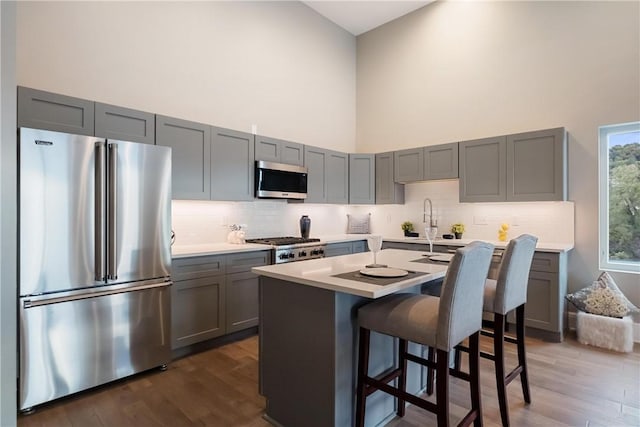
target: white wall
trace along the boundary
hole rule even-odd
[[[57,2],[19,2],[17,12],[17,79],[21,85],[249,132],[255,123],[259,134],[345,151],[355,151],[355,38],[300,2]]]
[[[569,255],[569,290],[576,290],[596,278],[598,267],[598,126],[640,120],[640,6],[638,2],[477,2],[439,1],[357,38],[357,147],[359,152],[378,152],[560,126],[565,126],[569,133],[569,199],[575,202],[575,249]],[[625,293],[636,305],[640,304],[640,288],[637,275],[615,274],[615,278]]]

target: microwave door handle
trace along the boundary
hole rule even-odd
[[[96,142],[95,147],[95,239],[95,280],[101,282],[105,280],[105,207],[106,200],[105,171],[105,151],[104,142]]]
[[[108,247],[107,278],[111,280],[117,279],[117,191],[117,144],[109,143],[108,146],[109,161],[108,176],[108,206],[107,210],[108,232]]]

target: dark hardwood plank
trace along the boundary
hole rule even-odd
[[[18,418],[18,427],[144,427],[167,426],[264,427],[271,425],[262,418],[265,405],[265,399],[258,394],[258,338],[253,336],[245,339],[173,361],[166,372],[154,370],[41,406],[34,414]],[[532,404],[525,405],[517,378],[507,389],[511,423],[515,426],[640,426],[640,350],[637,345],[633,353],[621,354],[579,344],[571,333],[563,343],[549,343],[530,338],[526,340]],[[480,372],[484,426],[492,427],[501,425],[492,361],[480,359]],[[470,408],[468,383],[455,378],[450,378],[451,423],[457,423]],[[392,420],[388,425],[394,427],[436,426],[435,415],[409,405],[405,417]],[[514,345],[506,345],[505,350],[507,368],[518,363]],[[481,351],[492,351],[491,341],[481,337]],[[467,354],[462,355],[463,370],[467,365]]]

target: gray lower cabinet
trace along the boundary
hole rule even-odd
[[[506,167],[506,201],[561,201],[566,200],[566,133],[563,127],[545,130],[522,133],[507,136]]]
[[[454,143],[444,144],[424,147],[424,180],[453,179],[458,178],[458,142]]]
[[[359,240],[361,241],[344,242],[327,244],[325,250],[325,257],[329,257],[345,255],[364,252],[367,251],[367,244],[365,240]]]
[[[254,200],[255,187],[254,180],[254,135],[234,130],[212,127],[211,154],[211,200],[227,200],[231,201]]]
[[[17,90],[18,98],[17,102],[18,106],[17,119],[18,127],[25,127],[84,135],[94,136],[94,102],[92,101],[19,86]]]
[[[404,184],[397,183],[394,179],[394,152],[388,152],[386,153],[380,153],[375,155],[375,204],[404,204]]]
[[[544,201],[557,201],[566,200],[566,133],[563,127],[470,141],[459,142],[460,202]]]
[[[172,348],[176,349],[249,328],[258,325],[259,310],[258,299],[259,292],[258,283],[258,276],[250,271],[252,267],[270,264],[270,251],[252,251],[222,255],[197,256],[173,259],[174,283],[172,290]]]
[[[210,173],[211,129],[209,125],[164,116],[156,115],[156,145],[172,147],[172,199],[210,200]]]
[[[95,136],[120,140],[151,144],[155,144],[155,115],[150,113],[117,106],[95,102]]]
[[[375,185],[375,155],[371,154],[349,154],[349,204],[375,204],[376,200]]]
[[[256,135],[255,140],[255,161],[259,160],[303,166],[304,164],[304,145],[297,143],[268,137],[264,136]]]

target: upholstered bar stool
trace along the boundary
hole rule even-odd
[[[449,426],[449,354],[455,346],[468,337],[470,342],[469,374],[461,373],[456,375],[470,383],[471,409],[458,425],[483,425],[480,398],[479,365],[479,333],[482,323],[482,295],[494,247],[486,242],[475,242],[456,251],[445,277],[440,298],[421,294],[396,294],[375,301],[358,309],[359,345],[356,413],[356,426],[364,427],[366,397],[379,389],[398,398],[397,416],[404,416],[406,401],[437,415],[438,426]],[[368,356],[371,330],[399,338],[399,359],[398,367],[377,377],[370,377],[368,371]],[[436,370],[436,404],[406,392],[406,373],[408,360]],[[419,357],[408,352],[408,341],[436,348],[435,362]],[[398,378],[398,388],[388,384]]]
[[[482,334],[493,338],[494,354],[480,352],[481,357],[492,360],[495,366],[495,374],[502,424],[505,427],[509,426],[508,404],[505,387],[519,375],[525,403],[531,403],[526,360],[524,326],[524,315],[530,269],[538,238],[525,234],[511,240],[503,254],[496,281],[488,278],[485,282],[483,312],[493,314],[494,322],[484,322]],[[511,371],[505,374],[504,341],[517,345],[518,365]],[[516,331],[516,337],[506,336],[505,331],[507,314],[515,309]],[[456,364],[455,369],[459,371],[459,352],[456,356]],[[460,346],[460,349],[466,352],[467,348]]]

